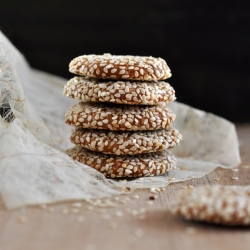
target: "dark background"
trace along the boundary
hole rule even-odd
[[[250,47],[250,6],[247,1],[194,0],[190,1],[178,0],[161,0],[117,1],[113,0],[93,1],[74,1],[58,0],[44,1],[22,0],[12,1],[1,1],[0,10],[0,29],[26,57],[32,67],[46,71],[69,79],[74,76],[68,72],[68,65],[71,59],[79,55],[92,53],[99,54],[108,52],[112,54],[124,54],[152,56],[165,58],[172,71],[173,75],[168,81],[175,89],[178,100],[198,108],[217,114],[235,122],[250,121],[249,101],[250,91],[250,73],[249,69]]]

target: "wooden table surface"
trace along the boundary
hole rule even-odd
[[[182,188],[189,185],[196,186],[205,184],[246,185],[250,185],[250,170],[246,166],[250,166],[250,124],[237,126],[240,144],[242,163],[239,167],[239,171],[235,172],[228,170],[218,169],[203,178],[189,181],[168,186],[165,191],[158,192],[156,200],[150,201],[149,197],[153,195],[147,190],[139,190],[131,194],[125,196],[121,196],[112,201],[118,206],[111,208],[102,208],[90,205],[84,202],[56,204],[45,207],[34,207],[24,208],[12,211],[6,211],[2,202],[0,204],[0,250],[89,250],[113,250],[134,249],[138,250],[152,249],[156,250],[167,249],[203,249],[225,249],[229,250],[242,249],[250,249],[250,227],[244,228],[239,227],[234,228],[215,226],[185,221],[172,215],[168,211],[169,201],[178,189]],[[233,175],[239,177],[239,180],[232,180]],[[217,177],[221,181],[214,181]]]

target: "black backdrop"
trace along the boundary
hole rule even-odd
[[[79,1],[54,0],[46,1],[20,0],[12,1],[1,2],[0,11],[0,28],[25,56],[32,67],[68,78],[73,76],[67,71],[70,60],[79,55],[93,53],[98,54],[107,52],[114,54],[150,55],[164,58],[172,70],[173,76],[168,81],[175,89],[178,100],[193,106],[222,116],[235,122],[244,121],[250,121],[249,101],[250,89],[250,74],[249,70],[250,46],[250,7],[247,1],[194,0],[190,1],[178,0],[127,0]]]

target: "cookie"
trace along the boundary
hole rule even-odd
[[[204,186],[191,189],[187,189],[180,193],[171,205],[171,211],[176,215],[183,216],[185,219],[205,222],[232,226],[243,225],[250,225],[250,191],[249,187],[223,186]]]
[[[161,58],[148,57],[134,56],[116,56],[108,54],[98,55],[91,54],[93,55],[86,55],[80,56],[72,60],[69,65],[69,71],[75,74],[89,77],[94,78],[111,79],[141,80],[151,81],[168,79],[171,75],[170,70],[165,61]]]
[[[96,102],[107,102],[121,104],[126,104],[137,105],[141,104],[148,105],[156,105],[160,103],[167,103],[175,100],[175,92],[173,88],[166,82],[162,81],[156,83],[148,82],[140,82],[118,81],[105,81],[101,80],[91,79],[80,77],[76,77],[71,79],[64,88],[63,94],[68,97],[73,98],[78,100]]]
[[[65,122],[70,125],[77,127],[92,129],[110,130],[117,131],[125,131],[150,130],[167,129],[170,125],[175,119],[175,114],[168,108],[164,105],[160,106],[137,106],[102,103],[90,103],[80,102],[70,108],[67,112],[65,116]]]
[[[95,151],[101,152],[106,154],[127,155],[132,155],[144,153],[155,152],[167,149],[174,147],[179,144],[182,139],[182,137],[178,131],[178,130],[171,128],[167,130],[145,131],[127,132],[116,132],[96,130],[88,130],[79,128],[73,131],[71,137],[71,142],[75,144],[90,150]]]
[[[109,155],[96,152],[92,152],[83,148],[79,146],[73,148],[66,151],[66,155],[67,154],[74,159],[93,168],[102,173],[107,177],[115,178],[120,177],[134,177],[151,176],[160,175],[164,174],[169,171],[176,166],[176,160],[172,153],[166,151],[162,151],[155,153],[151,153],[133,156],[126,155],[122,156],[113,155]]]

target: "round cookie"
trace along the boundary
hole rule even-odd
[[[147,57],[135,56],[116,56],[109,54],[97,55],[93,54],[91,55],[85,55],[77,57],[72,60],[69,65],[69,71],[75,74],[89,77],[94,78],[110,79],[137,80],[147,80],[145,81],[163,80],[171,77],[170,69],[166,63],[162,58]]]
[[[132,155],[144,153],[155,152],[164,150],[170,148],[174,147],[179,144],[182,139],[181,135],[176,129],[170,128],[166,130],[146,131],[118,132],[94,130],[88,130],[79,128],[73,131],[71,137],[71,142],[75,144],[90,150],[95,151],[101,152],[106,154],[127,155]]]
[[[141,106],[123,105],[119,105],[104,103],[96,103],[80,102],[70,108],[67,112],[65,116],[65,122],[70,125],[77,127],[92,129],[110,130],[117,131],[125,131],[150,130],[167,129],[170,125],[175,119],[175,114],[168,108],[164,105],[160,106]]]
[[[121,104],[127,104],[136,105],[140,104],[149,105],[156,105],[160,103],[167,103],[175,100],[175,92],[173,88],[166,82],[162,81],[153,83],[151,82],[144,82],[114,81],[116,82],[110,81],[106,82],[101,80],[84,78],[82,77],[75,77],[70,80],[64,88],[63,94],[68,97],[73,98],[78,100],[96,102],[107,102]]]
[[[66,151],[66,155],[67,154],[74,159],[95,169],[102,173],[107,177],[115,178],[118,177],[132,177],[153,176],[160,175],[164,174],[176,166],[176,160],[172,153],[166,151],[162,151],[155,153],[144,154],[140,155],[132,156],[124,155],[126,156],[109,155],[96,152],[92,152],[83,148],[79,146],[73,148]]]
[[[171,205],[170,207],[173,214],[185,217],[185,219],[205,222],[232,226],[243,225],[250,225],[250,191],[249,187],[231,186],[203,186],[190,189],[186,189],[178,195]]]

